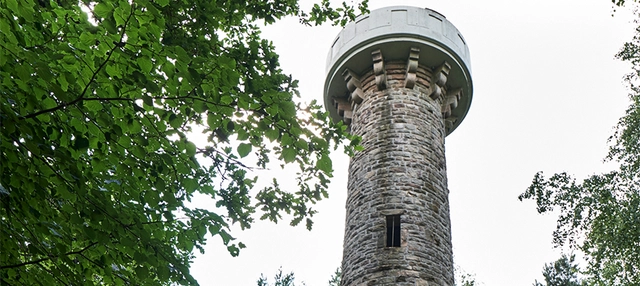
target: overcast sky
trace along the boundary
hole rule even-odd
[[[541,0],[533,1],[493,0],[389,1],[371,0],[370,9],[396,5],[426,7],[440,12],[460,30],[470,47],[474,92],[471,108],[463,123],[446,139],[446,148],[454,256],[455,263],[467,272],[475,274],[477,281],[490,286],[531,285],[535,279],[542,279],[541,272],[544,263],[556,260],[560,252],[551,245],[556,216],[536,214],[534,202],[519,202],[516,197],[524,191],[537,171],[549,173],[566,171],[580,178],[612,168],[602,162],[607,152],[607,139],[612,133],[613,127],[627,106],[627,91],[622,81],[622,76],[630,70],[629,66],[614,59],[615,54],[626,40],[631,39],[634,26],[630,23],[631,12],[619,10],[613,18],[609,0]],[[218,238],[211,239],[204,255],[199,255],[192,267],[192,272],[202,285],[255,285],[262,272],[271,279],[281,265],[285,272],[294,271],[298,281],[310,286],[323,286],[341,262],[347,177],[348,157],[340,152],[333,155],[335,172],[329,199],[318,203],[314,229],[310,232],[302,226],[294,228],[285,223],[257,223],[249,230],[232,233],[247,246],[235,259],[229,255]],[[322,102],[326,54],[340,27],[303,27],[294,19],[287,19],[265,30],[264,36],[274,42],[284,70],[300,80],[300,90],[304,101],[315,99]]]

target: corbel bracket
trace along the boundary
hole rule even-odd
[[[458,118],[454,116],[447,117],[449,118],[444,119],[445,128],[447,131],[451,129],[452,128],[454,123],[456,122]]]
[[[343,120],[346,124],[350,124],[352,120],[352,111],[351,106],[347,99],[343,98],[338,98],[334,97],[334,107],[338,110],[338,114],[343,118]]]
[[[384,60],[381,52],[379,49],[372,52],[373,66],[373,71],[375,76],[375,80],[377,88],[381,91],[387,88],[387,80],[386,71],[384,67]]]
[[[407,68],[405,76],[405,87],[408,88],[413,88],[415,85],[417,77],[416,72],[417,72],[418,64],[420,49],[418,48],[412,47],[410,51],[408,60],[407,64]]]
[[[434,69],[432,76],[432,81],[433,83],[431,87],[432,89],[430,96],[434,100],[442,96],[442,92],[446,84],[449,73],[452,67],[445,61],[442,65]]]
[[[462,88],[457,88],[447,92],[447,94],[444,99],[442,106],[442,111],[444,119],[445,118],[449,118],[447,117],[451,116],[451,111],[457,107],[459,101],[463,95],[463,93]]]
[[[358,104],[362,102],[364,96],[360,81],[355,73],[346,68],[342,74],[346,83],[349,92],[349,96],[348,100],[354,104]]]

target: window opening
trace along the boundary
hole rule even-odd
[[[386,247],[400,247],[400,215],[387,215],[386,218]]]

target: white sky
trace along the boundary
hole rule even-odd
[[[556,217],[549,215],[538,215],[533,202],[519,202],[516,197],[525,190],[538,170],[551,173],[566,171],[581,178],[608,169],[602,162],[607,152],[607,139],[627,105],[627,92],[621,79],[630,67],[612,58],[623,44],[632,37],[631,13],[623,9],[612,16],[610,0],[540,0],[536,1],[490,0],[385,1],[371,0],[370,10],[393,5],[407,5],[430,8],[444,14],[463,34],[470,48],[474,93],[470,111],[462,124],[446,140],[446,148],[455,262],[467,272],[475,274],[478,282],[493,286],[532,285],[535,279],[541,280],[542,265],[559,258],[559,250],[553,249],[551,242]],[[267,222],[256,223],[250,230],[233,232],[237,238],[248,246],[235,258],[231,257],[217,237],[209,241],[206,254],[198,257],[192,267],[192,272],[202,285],[254,285],[262,272],[271,280],[278,268],[295,272],[298,281],[310,286],[323,286],[341,262],[347,177],[348,157],[340,152],[334,152],[335,176],[331,185],[330,198],[319,203],[314,228],[310,233],[302,226],[290,227],[286,221],[277,225]],[[326,54],[340,28],[327,26],[311,28],[299,25],[296,19],[287,19],[265,30],[264,37],[274,41],[284,70],[299,80],[303,100],[322,100]]]

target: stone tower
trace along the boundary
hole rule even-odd
[[[343,29],[335,40],[329,53],[324,95],[325,105],[334,120],[343,120],[349,127],[351,132],[362,137],[363,151],[357,152],[350,162],[342,271],[342,286],[369,285],[433,285],[452,286],[454,282],[450,220],[444,145],[445,136],[449,134],[461,123],[468,111],[472,96],[472,87],[468,47],[459,31],[442,15],[432,10],[413,7],[398,6],[379,9],[359,17]]]

